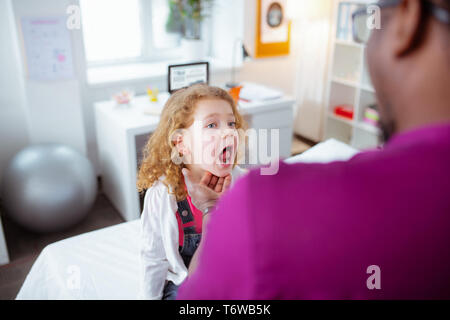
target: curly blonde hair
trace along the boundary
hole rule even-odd
[[[198,84],[187,88],[176,91],[168,100],[163,109],[158,126],[147,142],[143,150],[143,158],[138,173],[137,188],[140,193],[151,187],[158,181],[160,177],[165,176],[163,183],[167,186],[169,194],[174,194],[178,202],[184,200],[187,194],[184,183],[181,169],[186,166],[183,163],[179,164],[172,160],[175,145],[171,138],[174,132],[180,129],[185,129],[191,126],[194,120],[194,114],[198,101],[205,99],[216,99],[223,100],[229,103],[235,117],[235,128],[245,130],[247,126],[243,118],[239,112],[233,98],[223,89],[202,84]],[[233,167],[235,166],[236,162],[242,151],[239,146]],[[241,130],[238,130],[239,134],[239,144],[242,145]]]

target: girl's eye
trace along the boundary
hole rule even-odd
[[[229,126],[233,128],[236,126],[236,122],[229,122]]]
[[[208,126],[206,127],[211,129],[216,127],[216,124],[214,123],[212,123],[208,125]]]

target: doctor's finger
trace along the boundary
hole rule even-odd
[[[213,175],[210,182],[208,186],[212,189],[214,190],[216,186],[219,179],[218,177]]]
[[[201,185],[209,186],[210,182],[212,178],[212,174],[210,172],[206,171],[203,176],[200,182]]]
[[[230,175],[229,175],[224,178],[224,183],[222,188],[222,192],[224,192],[230,188],[232,180],[232,176]]]
[[[216,191],[218,193],[222,192],[224,184],[225,179],[224,177],[220,177],[217,182],[216,187],[215,185],[214,191]]]

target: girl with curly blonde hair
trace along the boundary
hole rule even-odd
[[[142,268],[141,297],[149,299],[174,299],[178,287],[188,274],[189,263],[201,239],[203,213],[194,206],[186,190],[182,169],[187,168],[192,176],[199,180],[206,175],[210,175],[211,186],[230,178],[233,183],[245,172],[236,165],[239,157],[242,153],[243,135],[246,125],[233,99],[225,90],[205,85],[195,85],[175,92],[170,98],[163,109],[158,127],[152,135],[143,150],[144,156],[139,169],[137,185],[139,192],[145,192],[144,203],[141,219],[141,262]]]

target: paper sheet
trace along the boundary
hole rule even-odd
[[[54,17],[22,18],[22,34],[25,48],[26,64],[28,71],[28,78],[35,80],[52,80],[69,79],[74,77],[74,73],[72,51],[72,47],[70,33],[66,26],[66,17]]]

